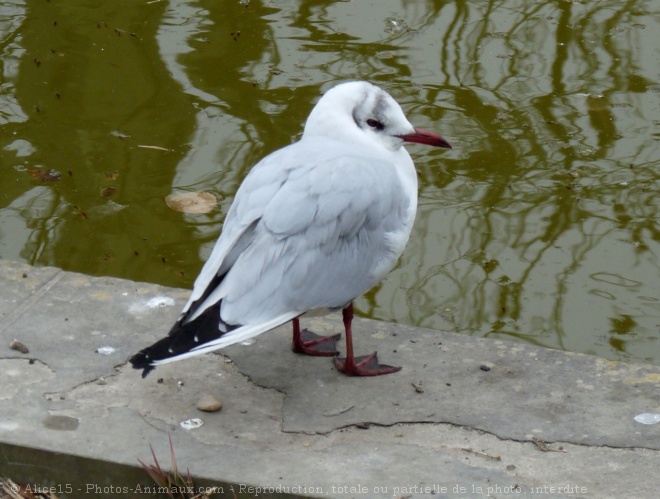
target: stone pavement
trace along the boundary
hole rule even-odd
[[[139,459],[152,463],[150,444],[164,468],[170,466],[168,435],[172,440],[179,466],[206,483],[218,483],[229,497],[319,497],[342,498],[492,497],[655,498],[660,484],[660,424],[641,424],[634,416],[660,413],[660,367],[618,362],[497,340],[483,339],[368,320],[355,321],[355,348],[360,355],[377,349],[382,362],[403,366],[401,373],[373,378],[349,378],[335,371],[329,358],[314,358],[291,353],[289,325],[258,337],[252,345],[238,345],[207,355],[159,367],[144,380],[126,362],[133,353],[166,334],[188,296],[188,291],[111,278],[98,278],[0,260],[0,477],[58,485],[63,497],[134,497],[143,491],[134,478]],[[341,330],[341,316],[337,314],[301,321],[320,335]],[[219,413],[200,412],[195,403],[206,393],[223,402]],[[28,347],[29,354],[8,348],[14,338]],[[70,463],[92,463],[72,477]],[[184,430],[180,423],[199,419],[203,425]]]

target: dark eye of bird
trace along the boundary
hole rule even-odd
[[[384,125],[380,121],[373,119],[368,119],[366,122],[368,126],[369,126],[376,129],[377,130],[382,130],[384,129]]]

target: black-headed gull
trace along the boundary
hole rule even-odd
[[[226,217],[220,237],[196,281],[191,295],[180,316],[166,337],[129,359],[135,369],[143,369],[143,378],[157,365],[213,351],[254,337],[293,320],[293,351],[312,355],[333,356],[336,368],[347,375],[368,376],[397,372],[400,368],[379,364],[376,353],[360,357],[354,357],[351,330],[353,314],[352,301],[373,287],[392,269],[408,241],[417,208],[417,177],[413,162],[403,145],[406,141],[450,149],[449,143],[439,136],[412,126],[395,100],[385,91],[367,82],[357,81],[337,85],[323,96],[310,113],[300,140],[265,157],[249,173],[238,190]],[[308,312],[330,311],[343,310],[347,354],[345,358],[339,357],[335,347],[340,335],[325,337],[300,329],[299,317]]]

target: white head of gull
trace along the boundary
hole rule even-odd
[[[401,108],[387,92],[367,82],[358,81],[336,85],[320,99],[309,115],[301,140],[267,156],[254,166],[238,190],[226,217],[221,234],[209,258],[195,282],[193,291],[180,316],[166,337],[129,359],[135,369],[143,369],[143,378],[157,365],[198,355],[244,341],[293,321],[293,352],[333,357],[336,368],[347,375],[370,376],[396,372],[401,368],[380,364],[375,353],[357,358],[353,353],[351,324],[353,316],[352,301],[377,284],[393,267],[405,248],[412,228],[417,206],[417,179],[413,161],[403,145],[406,141],[450,149],[449,143],[437,135],[414,127],[406,118]],[[299,318],[307,312],[342,310],[346,339],[346,357],[339,357],[335,346],[341,334],[325,337],[300,329]]]

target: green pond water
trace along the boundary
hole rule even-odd
[[[412,123],[443,135],[455,148],[450,151],[410,146],[420,177],[420,207],[411,240],[397,268],[376,288],[355,302],[358,315],[477,336],[509,339],[610,358],[660,362],[660,241],[659,208],[660,36],[657,1],[423,1],[419,0],[287,1],[172,1],[16,0],[0,3],[0,257],[73,271],[190,288],[219,233],[224,216],[243,177],[262,156],[299,138],[306,117],[321,93],[342,80],[366,79],[385,87],[400,103]],[[219,206],[208,214],[184,214],[168,208],[164,197],[175,191],[208,191],[218,197]]]

